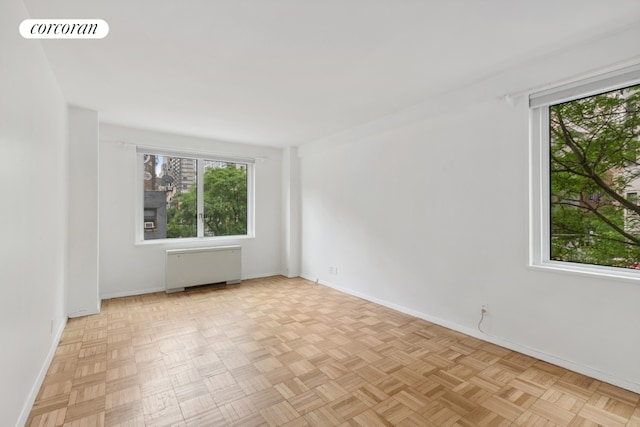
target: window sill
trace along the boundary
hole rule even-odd
[[[255,235],[240,235],[236,236],[224,236],[208,237],[196,238],[198,237],[190,238],[179,238],[163,239],[141,240],[136,240],[135,246],[154,246],[163,245],[169,247],[183,248],[186,247],[199,247],[214,244],[217,242],[226,243],[231,241],[248,240],[255,239]]]
[[[557,261],[543,261],[541,262],[533,262],[529,264],[530,269],[556,272],[574,275],[578,275],[594,277],[599,277],[616,280],[622,280],[627,282],[640,283],[640,270],[601,266],[574,263]]]

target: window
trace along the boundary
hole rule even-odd
[[[628,192],[626,196],[627,201],[633,205],[637,206],[638,204],[638,193],[636,192]],[[626,215],[632,215],[635,213],[634,210],[628,209],[628,207],[625,211]]]
[[[253,162],[249,160],[230,159],[160,152],[150,150],[138,151],[141,172],[142,206],[139,222],[142,240],[190,238],[210,238],[228,236],[253,236],[252,200],[253,176]]]
[[[640,66],[548,91],[531,95],[531,199],[532,203],[531,228],[531,264],[539,266],[560,266],[578,271],[610,272],[619,269],[636,269],[640,264],[640,207],[637,202],[640,189],[640,80]]]

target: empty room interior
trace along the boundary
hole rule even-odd
[[[413,426],[640,426],[640,145],[640,1],[560,1],[269,0],[159,1],[1,0],[0,5],[0,149],[2,186],[0,232],[1,309],[0,424],[4,426],[214,426],[394,425]],[[98,36],[87,31],[86,19],[103,32]]]

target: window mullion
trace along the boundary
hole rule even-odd
[[[254,178],[254,165],[247,165],[247,227],[247,231],[249,234],[250,230],[255,230],[254,226],[255,216],[255,209],[254,188],[255,183]]]
[[[540,197],[543,202],[541,205],[542,210],[541,214],[542,226],[542,231],[547,234],[542,238],[546,243],[540,247],[542,260],[549,261],[551,252],[551,184],[551,170],[549,166],[551,154],[550,137],[550,127],[549,106],[541,106],[539,113],[540,127],[539,131],[542,139],[540,140],[545,142],[540,145],[541,164],[545,165],[544,172],[541,171],[541,178],[542,184],[540,190]]]
[[[200,159],[196,160],[197,168],[197,219],[197,237],[202,238],[204,235],[204,188],[203,190],[204,182],[204,161]]]

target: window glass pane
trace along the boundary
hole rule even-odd
[[[212,236],[247,235],[247,164],[208,160],[204,160],[204,176],[203,180],[204,200],[204,236]]]
[[[640,85],[621,89],[555,105],[549,106],[550,140],[550,221],[551,227],[550,258],[554,260],[629,268],[636,268],[640,263],[640,207],[636,196],[640,191],[640,113]]]
[[[152,155],[144,154],[144,240],[197,236],[197,183],[196,160],[192,159],[160,155]]]

